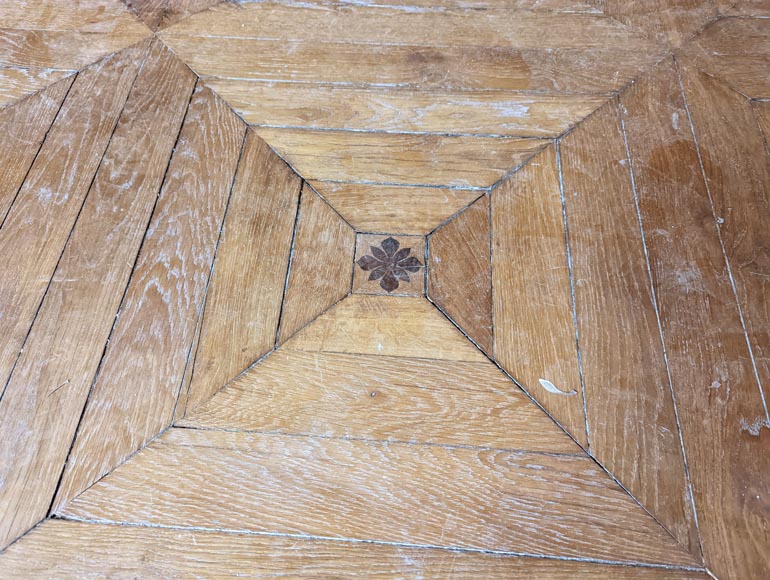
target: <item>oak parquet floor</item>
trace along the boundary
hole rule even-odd
[[[768,196],[770,192],[770,8],[765,0],[242,0],[0,0],[0,578],[246,577],[764,579],[770,575],[770,422],[766,397],[770,377]]]

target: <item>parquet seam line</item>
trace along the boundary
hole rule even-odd
[[[731,263],[725,245],[711,190],[711,186],[704,165],[700,146],[690,110],[679,67],[675,56],[674,59],[674,66],[676,70],[681,94],[695,146],[701,175],[704,182],[710,207],[723,257],[744,336],[763,407],[767,424],[770,424],[770,416],[761,379],[758,371],[752,343],[747,330],[743,308],[740,301]]]
[[[486,554],[507,557],[521,557],[545,560],[564,561],[611,565],[621,567],[669,570],[673,571],[704,572],[705,568],[659,564],[650,564],[642,562],[625,562],[592,558],[584,558],[560,556],[559,557],[521,552],[487,550],[474,548],[454,547],[426,544],[415,544],[403,542],[391,542],[380,540],[362,539],[305,534],[293,534],[273,532],[259,532],[247,530],[239,530],[227,528],[213,528],[198,526],[174,526],[155,523],[143,523],[123,522],[85,518],[72,515],[55,515],[51,519],[99,525],[105,525],[140,528],[151,528],[184,531],[193,531],[239,535],[267,537],[294,538],[300,540],[327,541],[357,544],[390,546],[402,548],[436,550],[447,552],[477,554]]]
[[[278,317],[278,322],[273,343],[273,349],[277,348],[281,337],[281,332],[284,320],[284,310],[288,291],[292,265],[295,257],[297,237],[302,210],[302,203],[304,195],[306,181],[302,179],[299,185],[299,192],[297,196],[296,208],[291,241],[286,272],[279,310]]]
[[[65,102],[71,90],[79,75],[78,71],[56,82],[62,82],[71,79],[70,84],[62,99],[50,125],[48,126],[33,158],[7,210],[0,220],[0,230],[2,230],[9,214],[10,214],[19,195],[46,141],[51,130],[58,119]],[[33,93],[18,101],[13,102],[12,105],[16,105],[41,93],[57,83],[52,84]]]
[[[77,425],[64,461],[46,513],[50,515],[55,505],[70,459],[72,452],[80,434],[84,418],[91,402],[93,391],[100,376],[107,351],[114,333],[119,322],[121,312],[138,264],[147,236],[147,231],[151,223],[160,199],[160,193],[163,189],[174,152],[182,131],[192,97],[195,92],[195,87],[193,87],[174,145],[169,156],[164,174],[155,196],[152,209],[143,228],[143,235],[135,256],[126,284],[124,288],[109,332],[101,353],[96,370],[90,382],[89,389],[78,420]],[[134,80],[134,84],[140,75],[149,54],[148,50]],[[127,101],[133,91],[134,85],[128,91]],[[105,151],[105,155],[112,140],[112,135]],[[123,114],[122,110],[118,117],[118,123]]]
[[[313,187],[311,183],[303,178],[303,186],[306,186],[322,199],[322,200],[342,221],[356,233],[365,233],[360,231],[349,221],[328,201],[324,195],[320,193],[317,189]]]
[[[629,144],[625,125],[623,108],[620,101],[620,97],[616,97],[616,105],[620,121],[621,130],[623,137],[637,218],[640,231],[640,237],[645,258],[645,262],[651,294],[651,299],[655,313],[670,392],[671,393],[680,446],[682,454],[687,486],[687,493],[695,524],[697,538],[701,555],[703,558],[703,546],[694,498],[692,480],[682,432],[676,395],[671,374],[669,359],[657,296],[643,221]]]

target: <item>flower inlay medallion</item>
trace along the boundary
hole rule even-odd
[[[401,282],[410,282],[410,275],[419,272],[423,266],[422,262],[417,258],[410,255],[412,248],[408,247],[401,248],[399,241],[392,237],[388,237],[380,243],[379,247],[370,245],[370,254],[361,257],[357,262],[358,266],[365,271],[370,272],[368,280],[373,281],[379,280],[380,287],[389,293],[397,290]]]

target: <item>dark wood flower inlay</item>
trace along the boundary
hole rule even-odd
[[[380,280],[380,286],[389,293],[397,289],[401,281],[410,282],[410,273],[416,273],[422,268],[423,264],[417,257],[410,256],[411,248],[400,248],[400,243],[395,239],[390,237],[381,242],[380,247],[370,246],[371,254],[362,257],[356,262],[363,271],[370,271],[369,280]]]

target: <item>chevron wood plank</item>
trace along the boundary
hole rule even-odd
[[[153,30],[164,28],[189,16],[219,3],[224,0],[127,0],[127,4],[147,26]]]
[[[387,232],[399,234],[426,235],[479,197],[478,190],[452,188],[379,185],[360,183],[342,183],[323,181],[309,181],[313,188],[318,192],[353,226],[359,231],[370,232]]]
[[[449,362],[376,356],[278,351],[227,386],[180,425],[197,428],[312,435],[399,442],[424,443],[569,454],[581,453],[579,447],[490,362]]]
[[[170,424],[197,325],[198,313],[202,309],[216,246],[246,129],[228,107],[207,89],[198,88],[190,100],[195,82],[194,75],[167,51],[168,83],[174,92],[163,100],[169,117],[168,148],[179,134],[166,178],[120,310],[119,320],[113,330],[73,446],[53,509],[68,501],[123,461]]]
[[[0,109],[14,102],[56,83],[61,80],[72,76],[74,71],[9,67],[0,67]]]
[[[492,580],[525,580],[533,577],[545,580],[603,580],[610,577],[617,580],[708,580],[704,572],[641,567],[613,566],[603,564],[536,558],[505,557],[500,555],[320,540],[141,527],[112,526],[50,519],[0,556],[0,563],[8,574],[33,580],[54,577],[65,580],[95,577],[121,578],[133,574],[149,580],[183,577],[203,577],[215,580],[228,580],[269,576],[314,579],[322,578],[363,577],[387,580],[416,577],[432,580],[463,580],[483,577]]]
[[[114,320],[160,186],[177,130],[172,113],[170,121],[160,105],[178,90],[178,79],[167,73],[168,61],[180,66],[160,43],[154,44],[129,95],[76,223],[63,252],[0,403],[0,425],[6,437],[2,448],[0,502],[4,512],[0,544],[6,545],[46,515],[90,388]],[[123,91],[119,86],[90,86],[94,92]],[[142,62],[137,61],[123,67],[133,76]],[[179,101],[182,106],[176,117],[180,119],[187,96],[183,86]],[[165,125],[169,128],[167,136],[152,131]],[[100,80],[116,82],[115,75],[106,74]],[[87,100],[83,106],[99,105]],[[108,116],[110,110],[98,112]],[[12,222],[5,226],[11,232]]]
[[[494,345],[495,358],[532,396],[584,446],[587,442],[583,397],[579,367],[571,292],[571,284],[556,149],[552,145],[492,192],[492,230]]]
[[[284,342],[313,319],[350,293],[355,246],[355,231],[311,188],[305,183],[302,191],[293,251],[278,338],[278,343]]]
[[[0,384],[6,385],[11,371],[87,193],[137,73],[138,65],[147,49],[144,45],[103,61],[79,74],[31,167],[0,232],[0,264],[4,274],[0,281],[0,303],[6,306],[0,321],[0,333],[4,338],[0,350]]]
[[[267,128],[259,127],[254,130],[264,139],[294,168],[306,178],[311,180],[416,185],[450,186],[483,188],[489,187],[544,146],[545,141],[538,139],[501,138],[383,133],[378,134],[358,132]]]
[[[622,96],[625,125],[655,288],[658,297],[663,333],[692,482],[700,534],[707,566],[720,578],[754,578],[763,576],[769,567],[766,519],[770,470],[766,448],[770,431],[761,391],[754,373],[746,338],[720,244],[717,226],[703,177],[676,71],[669,60]]]
[[[173,28],[161,34],[165,42],[201,76],[224,87],[252,86],[247,82],[242,85],[235,81],[314,82],[341,85],[384,87],[412,87],[416,89],[453,91],[486,89],[562,95],[606,95],[621,88],[635,77],[638,72],[662,57],[663,52],[597,49],[557,49],[542,48],[520,49],[497,46],[435,46],[376,44],[352,44],[341,42],[315,42],[245,38],[190,36],[179,34]]]
[[[485,196],[433,233],[429,239],[428,295],[482,350],[491,356],[493,352],[491,232],[489,196]]]
[[[301,179],[271,151],[267,144],[253,132],[248,131],[227,213],[204,311],[201,330],[186,407],[192,409],[207,399],[225,384],[274,347],[277,333],[300,191]]]
[[[684,545],[697,557],[699,548],[674,405],[648,272],[617,102],[613,100],[561,141],[562,171],[575,283],[575,295],[584,380],[585,398],[592,453]]]
[[[171,429],[129,463],[95,485],[67,506],[62,516],[106,522],[143,523],[338,538],[552,556],[575,556],[615,561],[692,565],[691,557],[615,483],[588,458],[459,448],[182,429]],[[601,514],[593,508],[602,505]]]
[[[49,130],[74,79],[67,78],[34,95],[15,106],[0,111],[0,133],[5,136],[0,144],[0,224],[2,224]]]
[[[598,108],[607,98],[602,96],[546,96],[490,91],[472,92],[466,91],[450,92],[379,89],[374,98],[370,89],[299,83],[269,83],[214,79],[207,81],[208,85],[230,103],[243,118],[252,125],[376,131],[516,136],[556,137]]]
[[[362,354],[474,362],[483,362],[487,360],[436,308],[423,298],[384,296],[353,294],[322,315],[284,344],[285,349],[318,352]]]

